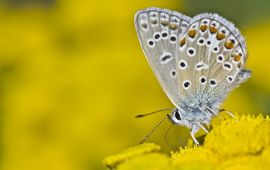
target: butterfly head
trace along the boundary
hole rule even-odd
[[[190,111],[186,111],[186,109],[181,109],[175,108],[168,116],[172,123],[176,125],[184,126],[191,129],[195,125],[199,123],[208,123],[213,115],[208,111],[202,111],[202,107],[197,108],[196,106],[195,108],[191,109],[187,109]],[[215,108],[214,108],[215,110],[217,109]]]
[[[179,125],[189,127],[190,125],[190,121],[184,116],[185,114],[183,110],[180,110],[176,108],[177,109],[174,109],[168,117],[169,117],[169,118],[172,122],[173,123],[177,125]]]

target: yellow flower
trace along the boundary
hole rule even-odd
[[[158,146],[153,144],[145,144],[134,147],[116,155],[106,158],[104,162],[107,166],[115,168],[119,170],[146,169],[182,169],[197,170],[195,169],[206,170],[212,169],[219,170],[228,169],[232,170],[261,169],[267,169],[270,165],[270,121],[269,117],[263,117],[262,115],[256,116],[240,116],[236,115],[236,119],[232,118],[222,120],[219,124],[215,123],[212,130],[206,137],[203,145],[199,146],[180,148],[180,150],[171,154],[171,157],[161,153],[151,153],[151,152],[160,150]]]
[[[152,143],[145,143],[143,144],[138,146],[132,147],[128,149],[121,152],[121,153],[110,156],[104,159],[103,163],[108,167],[114,167],[120,163],[133,157],[135,157],[139,155],[143,155],[149,153],[156,152],[160,150],[160,146],[157,145]]]
[[[214,165],[216,165],[218,161],[211,151],[208,150],[203,147],[198,147],[194,146],[196,147],[191,148],[193,147],[180,148],[180,151],[178,152],[172,153],[173,166],[177,168],[177,167],[181,167],[183,169],[198,169],[202,170],[207,169],[213,169]]]
[[[269,147],[270,135],[270,123],[268,117],[264,118],[264,117],[260,115],[256,117],[254,116],[247,116],[237,117],[237,119],[231,119],[225,120],[218,126],[213,129],[210,134],[206,137],[204,147],[224,157],[233,157],[231,156],[254,154],[262,152],[264,148]]]

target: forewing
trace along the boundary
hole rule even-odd
[[[178,35],[184,31],[190,22],[190,18],[186,16],[176,12],[165,9],[153,8],[149,8],[144,10],[138,11],[135,17],[135,24],[138,37],[146,57],[156,76],[163,89],[174,105],[177,106],[181,101],[180,95],[178,91],[177,85],[176,74],[175,49],[177,45],[178,39]]]
[[[189,103],[198,104],[204,103],[209,104],[213,104],[223,101],[227,93],[251,76],[251,72],[245,69],[245,64],[247,57],[246,45],[244,39],[237,28],[230,22],[216,14],[201,14],[194,17],[187,28],[179,37],[178,47],[176,49],[176,62],[178,66],[177,73],[178,88],[182,98],[187,105]]]

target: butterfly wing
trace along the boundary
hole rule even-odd
[[[244,39],[237,28],[230,22],[216,14],[210,14],[206,13],[195,16],[188,27],[179,37],[179,43],[176,49],[176,62],[178,66],[177,72],[178,90],[185,104],[191,103],[194,105],[199,105],[203,103],[209,106],[217,104],[223,101],[227,93],[251,76],[251,72],[245,69],[245,64],[247,57],[246,45]]]
[[[185,30],[188,25],[190,21],[190,18],[186,16],[176,12],[165,9],[153,8],[149,8],[137,12],[135,16],[135,25],[138,37],[142,48],[148,61],[154,72],[157,78],[163,89],[172,102],[176,107],[180,102],[180,96],[178,92],[177,84],[176,75],[175,49],[178,41],[178,35]]]

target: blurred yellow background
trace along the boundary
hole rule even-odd
[[[147,134],[160,118],[160,115],[153,116],[138,120],[134,119],[135,113],[142,113],[173,106],[161,89],[144,56],[138,41],[134,27],[133,20],[135,12],[139,9],[153,6],[167,8],[180,11],[191,16],[204,11],[216,12],[235,23],[242,31],[247,40],[249,55],[247,67],[253,71],[253,76],[249,81],[232,92],[225,102],[224,107],[231,111],[246,114],[270,113],[270,52],[269,48],[270,44],[270,2],[262,0],[254,1],[246,0],[240,0],[236,2],[232,0],[220,1],[207,0],[203,1],[195,0],[116,0],[112,1],[62,0],[1,0],[0,5],[0,149],[0,168],[4,170],[74,170],[105,169],[101,162],[104,157],[128,147],[135,145]],[[149,139],[163,146],[167,151],[171,149],[165,143],[163,138],[169,123],[163,126]],[[183,145],[187,138],[186,134],[181,135],[181,128],[169,133],[171,143],[179,144]]]

